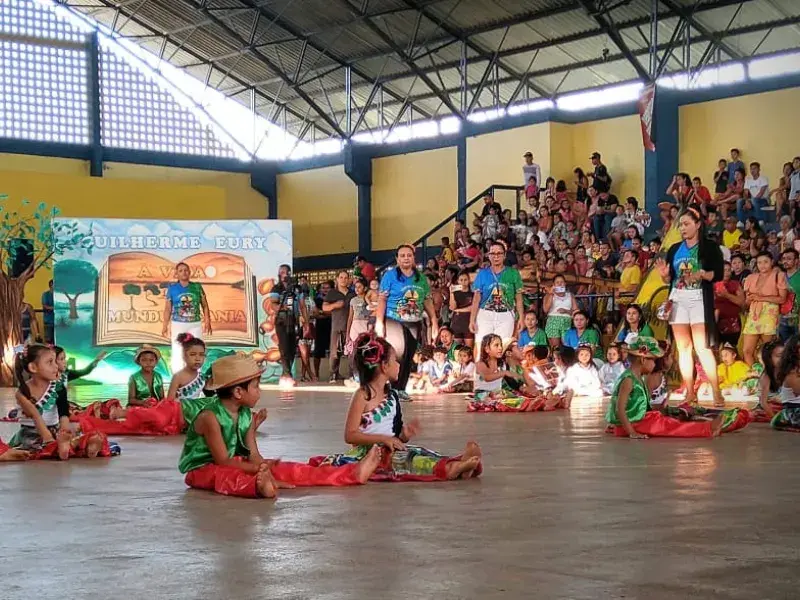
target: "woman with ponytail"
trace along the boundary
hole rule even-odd
[[[410,245],[401,245],[397,250],[397,265],[395,269],[388,270],[381,279],[380,292],[376,314],[375,332],[380,338],[384,337],[396,352],[399,363],[399,372],[395,383],[398,389],[405,390],[412,368],[414,354],[418,345],[422,342],[424,322],[423,311],[429,316],[432,340],[438,336],[438,319],[430,293],[428,281],[416,268],[414,248]],[[401,391],[399,395],[404,396],[405,392]]]
[[[417,419],[404,423],[396,383],[400,370],[397,354],[387,340],[366,332],[355,341],[354,362],[359,376],[360,388],[354,393],[346,419],[344,439],[353,448],[345,454],[314,457],[309,461],[313,466],[328,465],[340,466],[363,460],[376,444],[385,448],[380,465],[370,479],[379,481],[439,481],[477,477],[481,472],[481,450],[475,442],[468,442],[461,456],[449,457],[425,448],[409,444],[410,440],[420,432],[420,426]]]

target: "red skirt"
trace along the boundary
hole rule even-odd
[[[664,415],[658,411],[648,411],[642,420],[630,423],[637,433],[653,437],[708,438],[712,437],[712,426],[710,421],[684,421]],[[609,425],[608,431],[619,437],[628,437],[627,431],[621,425]]]
[[[107,417],[112,406],[119,405],[119,401],[113,400],[102,403],[101,407],[90,406],[84,411],[73,415],[70,419],[79,423],[81,430],[85,433],[98,431],[108,435],[139,435],[154,436],[177,435],[183,431],[185,425],[180,402],[169,399],[158,401],[151,399],[146,406],[129,406],[126,410],[125,420],[112,420],[96,416],[99,413]]]
[[[73,439],[73,443],[69,454],[69,458],[87,458],[87,447],[92,435],[83,434]],[[39,451],[31,452],[30,460],[39,459],[58,459],[58,441],[53,441],[43,446]],[[97,457],[109,457],[113,456],[107,437],[101,433],[97,433],[94,435],[100,435],[102,439],[102,445]]]
[[[186,485],[193,488],[212,491],[224,495],[251,498],[259,497],[257,489],[257,475],[246,472],[234,466],[221,466],[212,463],[188,472],[185,478]],[[340,467],[328,466],[315,467],[307,464],[281,461],[272,466],[270,470],[275,480],[298,487],[337,486],[357,485],[361,483],[355,474],[358,464],[352,464]]]

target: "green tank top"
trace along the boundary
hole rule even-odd
[[[135,391],[135,398],[138,400],[145,400],[152,398],[159,400],[163,399],[163,377],[157,372],[153,373],[152,389],[145,379],[141,370],[131,375],[130,380],[134,383]]]
[[[623,381],[630,379],[633,385],[626,407],[626,414],[630,422],[636,422],[642,420],[650,407],[650,394],[646,384],[629,369],[621,375],[614,388],[611,398],[606,417],[607,421],[611,424],[616,425],[620,425],[621,423],[617,415],[616,410],[618,395],[618,391]]]
[[[234,419],[217,397],[210,397],[204,408],[213,414],[219,423],[223,439],[227,449],[228,457],[241,456],[246,457],[250,455],[246,445],[246,436],[251,424],[252,416],[251,410],[246,407],[240,407],[238,414],[238,422],[234,422]],[[204,437],[196,433],[194,429],[194,420],[188,423],[187,433],[179,464],[179,472],[185,473],[209,464],[213,463],[213,458]]]

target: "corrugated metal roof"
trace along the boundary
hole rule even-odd
[[[460,108],[462,79],[459,67],[463,53],[467,59],[468,105],[495,51],[499,81],[495,82],[492,68],[476,105],[490,106],[499,87],[499,102],[506,103],[516,92],[520,100],[637,79],[638,72],[624,56],[628,49],[645,71],[649,64],[651,0],[632,0],[622,3],[612,0],[372,0],[365,4],[345,0],[145,0],[67,0],[63,2],[109,26],[116,21],[117,30],[156,54],[168,35],[164,58],[204,81],[212,64],[210,83],[248,105],[252,86],[257,92],[256,105],[268,117],[275,104],[288,108],[287,122],[297,124],[306,116],[318,124],[320,131],[336,134],[320,113],[340,122],[347,105],[345,67],[351,66],[353,114],[358,115],[366,102],[371,99],[365,125],[381,127],[379,107],[382,101],[384,120],[392,121],[408,98],[415,119],[451,114],[444,101]],[[679,18],[670,7],[691,16],[689,53],[693,68],[703,60],[712,34],[725,49],[711,53],[711,59],[729,60],[728,52],[745,57],[800,48],[800,0],[659,0],[658,62],[665,58]],[[679,35],[666,64],[666,72],[684,70],[685,43]],[[622,50],[603,29],[606,22],[618,30],[625,46]],[[590,14],[586,6],[599,8],[599,14]],[[383,92],[371,93],[378,81]],[[528,86],[519,81],[528,72]]]

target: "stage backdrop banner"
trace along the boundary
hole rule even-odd
[[[90,233],[92,241],[91,249],[78,249],[57,258],[54,268],[55,335],[57,344],[66,350],[70,366],[80,369],[103,350],[109,355],[84,382],[126,383],[130,374],[138,369],[133,359],[136,348],[145,342],[157,346],[163,358],[157,369],[168,378],[172,342],[162,334],[166,287],[176,281],[175,267],[178,262],[188,263],[191,273],[190,280],[203,286],[210,310],[212,334],[204,336],[207,346],[207,365],[218,357],[242,351],[265,363],[264,381],[276,380],[281,373],[271,305],[265,299],[274,284],[280,264],[292,264],[292,222],[279,220],[177,221],[110,219],[56,219],[76,225],[74,231]]]

